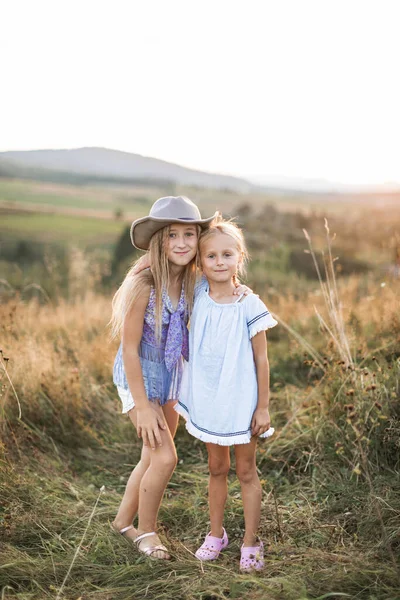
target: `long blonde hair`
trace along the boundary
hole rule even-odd
[[[209,238],[217,234],[226,234],[233,238],[236,243],[241,259],[238,265],[238,274],[243,277],[246,273],[246,264],[249,258],[249,255],[242,230],[238,226],[232,219],[227,220],[223,218],[220,212],[218,212],[216,217],[211,223],[210,227],[202,232],[199,239],[199,248],[200,252],[203,245]]]
[[[160,340],[162,321],[162,302],[163,290],[168,290],[170,277],[169,268],[169,263],[166,250],[169,237],[170,226],[166,226],[154,234],[151,238],[148,252],[150,260],[151,269],[135,274],[134,271],[138,261],[131,266],[124,280],[114,296],[112,303],[112,316],[110,321],[111,333],[112,338],[120,336],[122,332],[124,322],[133,305],[148,286],[154,286],[155,292],[155,309],[156,339]],[[187,317],[189,317],[193,307],[195,285],[197,276],[198,258],[197,254],[184,269],[182,275],[182,284],[184,288],[185,310]],[[197,225],[198,236],[201,228]]]

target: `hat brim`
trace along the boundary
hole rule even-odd
[[[159,230],[171,224],[200,225],[201,228],[207,228],[219,213],[216,212],[212,217],[205,219],[172,219],[153,217],[148,216],[134,221],[131,226],[130,235],[132,243],[135,247],[141,250],[148,250],[151,237]]]

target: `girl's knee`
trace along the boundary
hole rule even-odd
[[[173,472],[176,467],[177,463],[177,456],[176,452],[174,448],[167,448],[162,446],[154,452],[151,458],[151,463],[160,468],[164,471],[169,471]]]
[[[209,457],[209,463],[208,461],[210,475],[214,477],[221,476],[227,476],[229,472],[230,466],[230,461],[226,459],[218,459],[214,457]]]
[[[241,461],[236,463],[236,473],[238,478],[241,483],[249,483],[255,479],[253,478],[258,478],[256,467],[254,461]]]

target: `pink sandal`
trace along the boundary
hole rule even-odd
[[[259,571],[263,569],[264,565],[264,548],[263,543],[264,542],[260,541],[259,545],[254,547],[245,547],[242,545],[241,549],[240,570],[244,572]]]
[[[209,561],[216,560],[219,556],[220,552],[225,549],[228,545],[228,537],[226,532],[223,527],[223,534],[222,538],[212,536],[208,534],[205,538],[204,542],[200,548],[196,551],[195,555],[199,560],[204,561]]]

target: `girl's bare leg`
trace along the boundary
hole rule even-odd
[[[172,401],[162,407],[156,407],[163,413],[168,429],[164,431],[160,430],[163,445],[155,450],[143,447],[140,460],[130,476],[117,514],[113,523],[114,528],[118,530],[131,524],[133,520],[139,511],[139,504],[143,507],[139,520],[139,527],[128,531],[125,535],[134,538],[141,533],[155,530],[158,511],[165,488],[176,465],[176,453],[173,438],[176,432],[179,416],[172,406],[176,403]],[[159,544],[158,535],[144,539],[141,543],[141,548]],[[128,414],[136,428],[136,412],[133,408]],[[146,474],[145,484],[142,488],[142,481]],[[165,553],[160,553],[160,558],[164,557]],[[153,496],[149,503],[149,495]]]
[[[224,512],[227,496],[227,479],[230,466],[230,462],[229,447],[216,445],[218,444],[207,443],[209,471],[209,485],[208,489],[211,530],[211,535],[217,537],[222,537],[223,533],[223,526]]]
[[[170,432],[173,439],[175,436],[179,419],[179,414],[172,408],[176,405],[177,401],[175,400],[171,400],[166,404],[162,406],[163,413]]]
[[[235,446],[236,468],[236,472],[241,485],[244,514],[245,524],[245,534],[243,542],[244,546],[255,546],[257,541],[257,535],[260,519],[261,508],[262,490],[256,468],[256,459],[255,461],[257,438],[253,437],[250,443]]]

